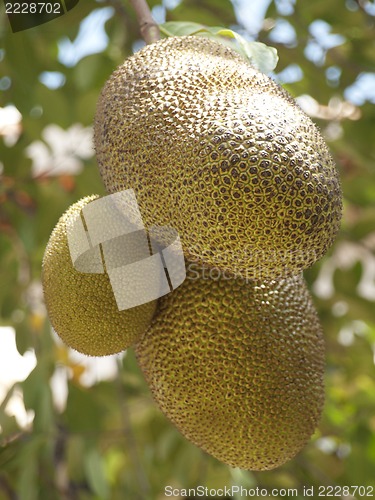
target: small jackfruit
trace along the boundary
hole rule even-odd
[[[189,263],[187,278],[183,284],[171,294],[162,298],[151,325],[135,345],[136,354],[146,380],[159,407],[187,439],[229,466],[252,470],[269,470],[284,464],[299,452],[312,435],[320,417],[324,401],[324,342],[318,318],[302,276],[260,285],[226,276],[210,280],[210,270],[202,270]]]
[[[68,230],[80,216],[81,210],[99,196],[91,196],[83,199],[71,206],[59,220],[51,235],[45,251],[42,267],[42,281],[46,306],[51,323],[56,332],[67,345],[84,354],[95,356],[102,356],[118,353],[128,348],[149,325],[156,308],[156,300],[130,309],[119,311],[107,272],[101,274],[85,273],[76,270],[73,265],[68,242]],[[126,293],[132,293],[131,289]]]
[[[95,123],[95,148],[102,178],[109,193],[134,188],[146,226],[171,224],[180,235],[186,257],[212,267],[220,267],[248,278],[269,279],[295,274],[311,265],[323,255],[331,245],[339,228],[342,205],[341,188],[333,160],[318,129],[287,92],[267,76],[255,69],[237,53],[216,41],[199,37],[190,36],[168,38],[147,46],[129,58],[114,72],[105,85],[98,102]]]

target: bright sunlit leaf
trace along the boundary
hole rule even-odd
[[[239,53],[255,67],[265,73],[269,73],[274,70],[277,64],[278,60],[277,50],[260,42],[248,41],[233,30],[221,27],[209,27],[193,22],[167,22],[159,26],[162,33],[167,36],[185,36],[190,35],[207,37],[218,41],[230,47]]]

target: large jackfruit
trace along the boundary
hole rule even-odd
[[[216,41],[194,36],[169,38],[147,46],[125,61],[108,80],[99,98],[95,122],[95,147],[102,177],[108,193],[134,188],[146,226],[169,224],[179,232],[186,257],[214,267],[218,266],[248,278],[269,279],[294,274],[311,265],[325,253],[332,243],[339,228],[342,204],[339,180],[332,158],[317,128],[298,106],[289,94],[268,77],[255,69],[237,53]]]
[[[160,299],[160,306],[149,328],[135,345],[138,360],[156,401],[165,414],[189,440],[221,461],[231,466],[254,470],[272,469],[288,461],[302,448],[312,435],[321,415],[324,399],[323,375],[324,371],[324,344],[320,324],[309,293],[301,276],[259,286],[240,279],[209,279],[209,270],[205,270],[206,279],[202,279],[202,270],[190,266],[186,281],[171,294]]]
[[[130,309],[119,311],[115,299],[107,272],[100,274],[84,273],[76,270],[73,265],[69,249],[67,233],[69,229],[80,216],[81,210],[90,202],[98,198],[98,196],[89,196],[72,205],[59,220],[51,235],[44,254],[42,269],[42,280],[46,305],[51,323],[57,333],[66,344],[85,355],[100,356],[118,353],[128,348],[149,325],[156,308],[156,300]],[[132,289],[127,291],[132,294]]]

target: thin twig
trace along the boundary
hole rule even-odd
[[[144,40],[147,44],[151,44],[155,42],[160,39],[160,31],[158,26],[152,17],[151,12],[147,3],[146,0],[130,0],[130,2],[135,11],[137,18],[140,30],[141,35]]]

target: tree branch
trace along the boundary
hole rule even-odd
[[[140,30],[141,35],[144,40],[147,44],[151,44],[155,42],[160,39],[160,31],[158,26],[152,17],[151,12],[147,3],[146,0],[130,0],[130,2],[135,11],[137,18]]]

